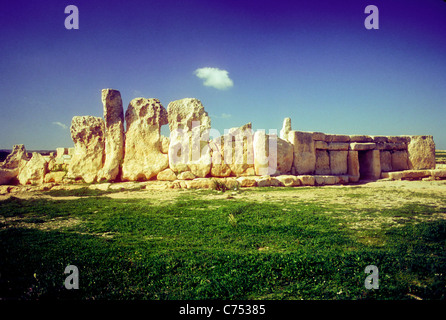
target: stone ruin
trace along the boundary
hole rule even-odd
[[[276,130],[270,130],[268,134],[263,130],[253,132],[251,123],[224,131],[223,135],[211,128],[211,120],[199,99],[188,98],[170,102],[166,110],[158,99],[135,98],[129,104],[124,115],[120,92],[113,89],[102,89],[103,117],[83,116],[73,116],[70,129],[75,148],[57,148],[57,154],[46,157],[34,152],[30,159],[23,145],[15,145],[12,152],[0,165],[0,185],[28,185],[137,181],[165,181],[167,188],[208,188],[217,181],[242,187],[267,186],[329,185],[355,183],[361,180],[394,179],[446,179],[446,169],[436,169],[434,140],[432,136],[380,136],[327,134],[319,132],[305,132],[292,130],[291,119],[286,117],[278,137]],[[169,124],[170,137],[161,135],[161,126]]]

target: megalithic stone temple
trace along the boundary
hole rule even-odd
[[[83,116],[73,116],[70,129],[74,148],[57,148],[57,153],[45,157],[36,152],[29,157],[24,145],[15,145],[5,161],[0,163],[0,184],[7,185],[86,183],[136,181],[165,181],[166,187],[179,188],[206,188],[213,184],[209,181],[220,179],[241,187],[258,186],[282,186],[323,185],[357,183],[362,180],[393,179],[446,179],[446,169],[436,169],[434,139],[429,135],[374,136],[330,134],[319,132],[307,132],[292,130],[291,118],[285,118],[278,136],[276,130],[260,130],[253,132],[251,123],[226,130],[222,134],[211,127],[211,120],[199,99],[187,98],[170,102],[166,109],[158,99],[136,98],[130,101],[125,113],[120,92],[113,89],[102,89],[103,117]],[[161,135],[161,126],[169,124],[170,137]]]

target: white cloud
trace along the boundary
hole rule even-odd
[[[229,88],[233,86],[233,82],[228,75],[228,71],[216,68],[207,67],[203,68],[195,69],[195,75],[199,78],[204,80],[203,85],[213,87],[220,90],[224,90]]]
[[[233,116],[231,114],[223,113],[220,115],[220,118],[225,119],[231,118]]]
[[[66,125],[62,123],[57,121],[58,122],[52,122],[52,124],[59,126],[64,129],[68,129],[68,125],[67,127]]]

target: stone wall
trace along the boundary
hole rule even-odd
[[[177,185],[208,185],[203,178],[228,179],[233,176],[241,186],[266,185],[318,185],[355,182],[366,179],[375,180],[384,177],[398,176],[390,173],[408,170],[435,170],[435,145],[432,136],[380,136],[328,134],[320,132],[306,132],[293,130],[290,117],[285,119],[279,137],[276,130],[253,132],[251,123],[230,129],[221,134],[211,128],[211,120],[199,99],[188,98],[170,102],[166,110],[158,99],[135,98],[129,104],[125,113],[119,91],[105,88],[102,92],[103,117],[81,116],[73,117],[70,129],[75,148],[57,148],[57,155],[46,159],[34,153],[30,160],[23,145],[15,146],[13,152],[0,166],[0,184],[16,183],[27,184],[50,182],[103,182],[160,180],[165,181],[195,181],[174,184]],[[170,137],[161,136],[161,126],[169,124]],[[443,173],[434,176],[443,178]]]

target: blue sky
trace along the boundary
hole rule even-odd
[[[392,135],[417,134],[433,135],[438,149],[446,149],[446,2],[439,0],[417,0],[269,1],[261,0],[213,1],[209,0],[165,1],[32,1],[17,0],[2,3],[0,11],[0,149],[10,149],[15,144],[24,143],[27,149],[50,149],[73,146],[68,128],[74,115],[102,116],[101,89],[110,87],[121,91],[125,111],[130,100],[136,97],[158,98],[166,108],[170,101],[188,97],[200,99],[211,117],[212,127],[220,131],[252,122],[253,129],[281,129],[284,117],[291,117],[294,130],[344,134]],[[205,85],[206,78],[198,78],[196,70],[202,68],[216,68],[225,71],[232,84],[226,88]],[[79,30],[65,30],[65,7],[72,4],[79,8]],[[379,30],[368,30],[364,27],[365,9],[370,4],[379,8]],[[166,125],[162,133],[169,134]]]

